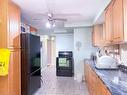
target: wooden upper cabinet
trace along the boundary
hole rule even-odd
[[[112,41],[112,33],[113,35],[112,31],[113,33],[112,28],[112,1],[106,10],[105,13],[105,44],[110,44]]]
[[[105,40],[106,40],[105,30],[106,32],[105,27],[105,23],[101,24],[101,46],[105,46],[106,42]]]
[[[8,11],[9,23],[8,21],[9,25],[8,23],[9,27],[9,31],[8,36],[9,36],[8,43],[8,47],[11,48],[20,48],[20,21],[21,23],[20,16],[20,8],[16,5],[10,1],[9,2]]]
[[[8,1],[6,0],[2,1],[4,0],[0,0],[0,48],[6,48],[7,46],[7,31],[6,33],[7,29],[7,5]]]
[[[123,0],[115,0],[113,6],[113,42],[119,42],[123,41],[124,37],[123,35],[124,33],[124,28],[123,30],[124,26],[123,20],[124,22],[123,13]]]
[[[106,8],[105,13],[105,25],[103,25],[105,29],[103,29],[103,32],[101,29],[99,25],[95,25],[93,29],[93,45],[96,46],[105,46],[115,44],[124,43],[122,42],[127,42],[127,0],[112,0],[108,7]]]
[[[124,14],[124,40],[127,41],[127,0],[123,0],[124,12],[123,10]]]
[[[126,29],[127,25],[127,0],[112,0],[110,4],[107,8],[105,14],[105,20],[106,36],[106,42],[110,43],[109,44],[109,45],[114,44],[118,44],[122,42],[127,42],[127,27]]]
[[[104,37],[103,32],[104,34],[103,24],[97,24],[99,25],[94,25],[93,30],[93,45],[96,46],[102,46],[104,44],[102,44],[104,41]]]
[[[19,48],[20,46],[20,39],[19,35],[20,31],[20,8],[16,5],[14,3],[13,4],[11,0],[0,0],[0,33],[1,31],[0,37],[1,41],[0,39],[0,48],[11,48],[9,47],[13,48],[11,47],[15,48]]]
[[[93,28],[93,44],[94,46],[98,46],[100,42],[100,32],[99,25],[95,25]]]
[[[11,54],[10,53],[9,68],[9,72],[7,76],[1,77],[0,78],[0,95],[21,95],[21,74],[20,67],[21,69],[20,64],[21,64],[20,57],[20,35],[19,37],[20,33],[20,8],[11,1],[13,0],[0,0],[0,48],[8,48],[10,50]]]

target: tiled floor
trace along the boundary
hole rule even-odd
[[[75,81],[73,77],[57,77],[55,71],[54,67],[48,67],[43,73],[42,78],[43,76],[43,84],[41,84],[41,88],[36,91],[33,95],[89,95],[88,92],[87,87],[86,89],[85,83],[79,83],[76,81]]]

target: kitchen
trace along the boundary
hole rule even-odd
[[[93,61],[87,60],[84,62],[89,64],[85,64],[85,72],[86,83],[87,83],[90,94],[91,95],[126,95],[126,77],[127,79],[126,72],[126,57],[125,59],[126,53],[126,11],[126,0],[112,0],[105,10],[103,14],[103,15],[105,18],[104,23],[94,25],[93,32],[93,45],[96,46],[100,47],[100,50],[98,51],[97,58],[97,62],[94,63],[97,65],[94,65]],[[116,67],[115,65],[116,63]]]
[[[37,36],[40,40],[41,44],[39,47],[45,48],[39,53],[33,58],[35,63],[34,69],[39,66],[40,69],[40,64],[37,65],[36,63],[41,63],[43,69],[45,69],[56,64],[56,57],[58,57],[58,51],[72,51],[74,59],[74,77],[65,79],[67,85],[72,82],[76,82],[80,83],[86,87],[85,91],[89,90],[89,95],[127,95],[127,85],[126,81],[127,77],[126,72],[127,74],[127,62],[126,58],[127,54],[127,38],[126,34],[127,30],[126,28],[127,24],[127,0],[104,0],[106,1],[98,0],[79,0],[71,1],[65,0],[66,2],[57,0],[53,1],[49,0],[28,1],[18,0],[0,0],[0,39],[0,48],[4,48],[9,49],[11,54],[10,59],[8,75],[4,76],[0,76],[0,95],[26,95],[28,94],[23,94],[22,87],[23,80],[21,79],[23,75],[28,79],[25,70],[29,69],[21,61],[22,57],[27,60],[27,57],[21,55],[23,51],[22,46],[21,34],[25,34],[25,32],[33,36]],[[87,95],[86,93],[81,91],[73,93],[75,89],[69,90],[73,92],[67,94],[69,95],[76,95],[76,93],[79,95]],[[45,82],[45,76],[44,77],[42,73],[41,79],[38,79],[42,81],[41,85],[43,86]],[[30,86],[25,85],[23,90],[25,91]],[[57,78],[55,74],[53,73],[50,78]],[[25,81],[29,82],[25,79],[23,84],[27,84]],[[63,91],[61,95],[65,95]],[[70,5],[73,1],[73,6]],[[39,73],[44,71],[39,70]],[[59,84],[64,83],[60,79],[61,83]],[[81,9],[79,6],[80,4],[82,7]],[[46,71],[51,73],[52,69],[51,71]],[[33,93],[29,95],[34,95]],[[35,5],[35,8],[32,6]],[[85,10],[88,9],[89,11]],[[58,84],[58,82],[55,83]],[[52,95],[52,93],[49,94]]]

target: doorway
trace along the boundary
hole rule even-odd
[[[50,36],[47,42],[47,52],[48,60],[47,58],[48,62],[48,66],[55,66],[56,64],[56,47],[55,40],[55,36]]]
[[[42,45],[41,50],[41,58],[42,72],[44,72],[42,71],[48,67],[46,66],[55,66],[56,64],[56,45],[55,36],[51,36],[46,35],[42,36],[41,37],[41,41]]]

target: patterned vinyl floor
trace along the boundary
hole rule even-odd
[[[89,95],[87,88],[85,84],[86,83],[80,83],[76,81],[75,81],[73,77],[58,77],[56,76],[55,67],[48,67],[47,69],[43,71],[42,75],[43,83],[41,84],[41,88],[40,88],[34,92],[35,93],[30,95]],[[31,88],[35,89],[34,88],[34,85],[36,85],[36,82],[33,81],[36,81],[37,77],[33,77],[32,79],[32,81],[33,79],[32,84],[34,84]]]

